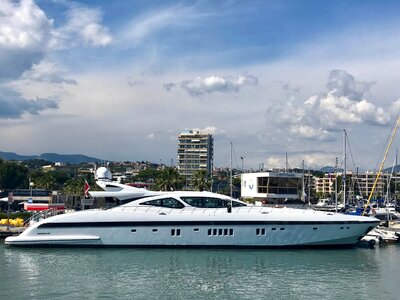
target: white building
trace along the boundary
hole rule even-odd
[[[206,170],[208,174],[211,174],[213,162],[213,138],[211,134],[205,133],[200,133],[199,131],[191,130],[185,130],[180,133],[178,137],[178,172],[185,177],[187,185],[190,186],[195,172],[199,170]]]
[[[302,192],[302,174],[298,173],[262,172],[260,173],[245,173],[241,175],[241,197],[250,199],[257,201],[261,201],[265,204],[277,204],[282,203],[287,200],[299,200]]]

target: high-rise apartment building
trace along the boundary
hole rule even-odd
[[[200,133],[199,131],[191,130],[183,130],[178,136],[178,171],[186,179],[186,186],[191,186],[193,179],[194,173],[199,170],[206,170],[208,174],[211,174],[213,165],[213,138],[211,134],[205,133]]]

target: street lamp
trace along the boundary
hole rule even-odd
[[[30,181],[29,185],[30,189],[30,199],[28,201],[29,203],[33,203],[33,198],[32,200],[33,192],[33,188],[35,184],[33,183],[35,182]]]

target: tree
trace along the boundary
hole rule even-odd
[[[181,189],[183,185],[183,180],[182,178],[176,169],[172,167],[166,167],[158,176],[156,179],[156,184],[159,189],[166,191]]]
[[[206,170],[199,170],[195,172],[193,178],[193,185],[194,189],[201,191],[205,190],[209,190],[211,185],[211,181],[209,175],[208,175]]]
[[[48,161],[47,161],[43,159],[29,159],[31,160],[24,161],[24,165],[30,170],[37,169],[41,169],[43,166],[48,165],[52,165],[55,163]]]
[[[154,181],[159,175],[160,173],[161,172],[155,169],[149,168],[150,169],[143,170],[139,172],[137,176],[135,176],[135,178],[137,181],[141,181],[146,182],[153,180]]]
[[[84,191],[84,185],[85,183],[84,178],[78,177],[80,178],[72,178],[67,181],[64,185],[64,193],[68,195],[81,196],[83,195]]]
[[[16,162],[11,162],[0,160],[0,187],[3,189],[27,188],[28,184],[28,179],[27,175],[29,170],[24,166]]]
[[[40,170],[30,172],[29,176],[30,180],[35,183],[35,187],[43,189],[56,190],[61,190],[66,182],[71,178],[69,175],[63,172],[56,171],[52,171],[44,172]]]

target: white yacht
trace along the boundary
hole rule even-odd
[[[301,209],[255,206],[218,194],[207,192],[152,192],[141,189],[127,188],[120,184],[104,180],[98,184],[105,188],[105,192],[92,192],[92,194],[129,199],[137,199],[128,203],[106,210],[88,210],[55,216],[40,221],[30,226],[19,236],[6,238],[5,243],[9,245],[72,246],[121,246],[144,247],[294,247],[317,246],[337,246],[354,244],[379,224],[379,220],[371,217],[354,216],[335,213]]]

